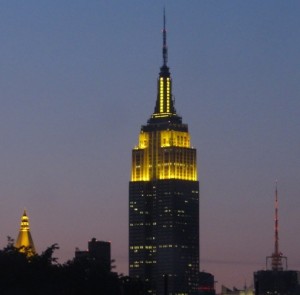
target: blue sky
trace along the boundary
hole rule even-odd
[[[300,269],[299,250],[300,118],[299,86],[300,70],[300,3],[296,1],[177,1],[86,1],[72,0],[32,1],[11,0],[0,2],[0,163],[0,225],[0,245],[4,246],[8,235],[16,238],[22,212],[25,206],[30,218],[33,238],[39,252],[55,242],[61,246],[57,254],[61,262],[73,257],[75,247],[85,249],[90,238],[111,241],[118,272],[127,273],[128,199],[128,183],[130,176],[131,150],[137,143],[140,126],[145,123],[153,111],[156,97],[156,81],[162,61],[161,49],[162,39],[161,35],[163,7],[166,5],[169,54],[169,60],[177,111],[189,125],[193,145],[197,148],[201,192],[200,219],[201,269],[214,273],[218,284],[241,287],[245,281],[251,283],[253,271],[264,268],[265,257],[273,252],[273,208],[275,180],[278,180],[280,211],[280,249],[289,259],[289,268]]]

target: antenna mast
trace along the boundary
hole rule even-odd
[[[275,230],[274,239],[274,251],[272,255],[267,257],[267,262],[270,258],[271,262],[271,267],[273,271],[282,271],[283,269],[283,260],[285,260],[286,264],[286,270],[287,268],[287,257],[283,256],[281,252],[279,250],[279,225],[278,208],[279,210],[278,201],[278,197],[277,182],[276,180],[275,197],[275,225],[274,232]]]
[[[167,66],[168,55],[167,44],[167,35],[166,26],[166,22],[165,7],[164,10],[164,19],[163,36],[163,66]]]

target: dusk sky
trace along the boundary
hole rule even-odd
[[[280,231],[280,249],[288,258],[289,269],[300,270],[300,17],[300,1],[252,0],[211,1],[189,0],[150,1],[50,0],[0,1],[0,201],[0,249],[6,245],[8,235],[16,239],[23,209],[27,208],[36,249],[40,252],[55,242],[61,247],[56,253],[62,263],[74,257],[75,246],[85,250],[91,237],[111,241],[113,257],[119,273],[128,274],[128,183],[130,179],[131,150],[137,144],[140,128],[153,113],[156,97],[156,82],[162,61],[162,39],[163,7],[166,6],[170,72],[172,76],[177,111],[189,126],[193,146],[197,148],[200,189],[200,269],[214,274],[219,289],[221,285],[241,287],[252,283],[253,271],[265,269],[265,257],[272,254],[274,246],[274,201],[275,181],[278,180]]]

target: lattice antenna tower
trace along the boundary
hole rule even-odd
[[[267,270],[271,265],[271,270],[274,271],[283,271],[285,265],[285,271],[287,268],[287,257],[282,254],[279,249],[279,218],[278,211],[279,213],[278,195],[277,182],[276,180],[275,195],[275,214],[274,241],[274,251],[271,256],[266,257],[266,264]],[[284,266],[284,262],[285,260],[285,264]]]

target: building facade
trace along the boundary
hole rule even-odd
[[[199,268],[199,183],[197,177],[196,151],[191,145],[188,126],[182,122],[182,118],[176,113],[172,92],[172,81],[167,61],[167,48],[165,22],[164,17],[163,42],[163,64],[160,71],[157,83],[157,97],[154,111],[147,123],[141,127],[138,145],[132,150],[132,161],[131,180],[129,184],[129,276],[143,279],[147,285],[148,293],[158,295],[167,294],[178,295],[197,294],[198,290]]]
[[[205,272],[201,271],[200,273],[199,271],[199,295],[216,295],[215,286],[215,281],[214,276],[210,273]]]
[[[89,259],[87,260],[93,261],[100,265],[102,269],[107,271],[110,272],[111,270],[111,243],[106,241],[99,241],[95,239],[97,238],[92,238],[88,243],[88,250],[80,250],[76,247],[75,254],[75,259],[78,260],[84,260]]]
[[[234,287],[231,289],[227,288],[226,286],[222,285],[221,290],[221,294],[219,295],[255,295],[254,290],[254,288],[250,286],[251,287],[244,286],[244,288],[242,289],[238,289]]]
[[[255,295],[300,295],[300,272],[291,270],[261,270],[263,271],[258,271],[254,273]]]

